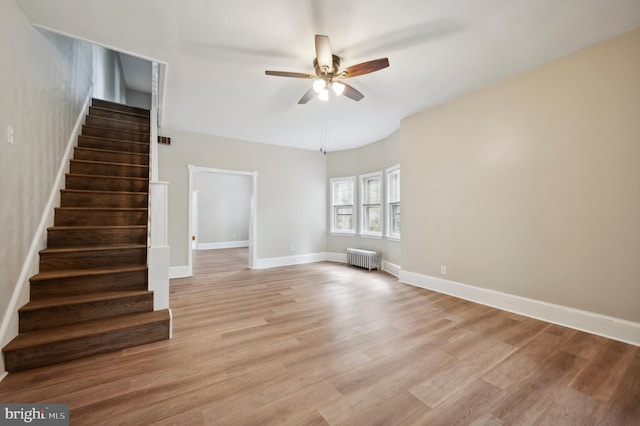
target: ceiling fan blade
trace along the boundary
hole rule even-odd
[[[375,60],[369,61],[351,66],[345,69],[346,74],[343,78],[349,78],[358,76],[374,72],[389,66],[388,58],[381,58]]]
[[[298,104],[305,104],[311,100],[316,94],[316,93],[313,88],[312,88],[308,90],[299,101]]]
[[[349,85],[343,82],[340,83],[344,84],[345,88],[342,94],[347,97],[356,101],[360,101],[364,96],[361,92]]]
[[[269,70],[265,71],[266,76],[267,75],[284,77],[301,78],[314,78],[316,77],[310,74],[296,72],[276,71],[268,71]]]
[[[315,38],[316,58],[319,66],[322,68],[326,67],[331,73],[333,64],[333,55],[330,44],[328,36],[322,35],[316,35]]]

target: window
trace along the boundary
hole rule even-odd
[[[332,208],[331,223],[331,233],[347,233],[351,234],[355,233],[355,214],[354,210],[355,188],[355,177],[344,177],[342,178],[335,178],[331,179],[331,204]]]
[[[382,218],[382,172],[377,172],[360,176],[361,213],[361,232],[363,235],[382,236],[382,229],[383,225]]]
[[[401,220],[400,189],[400,169],[399,164],[388,169],[387,170],[387,236],[396,238],[400,238]]]

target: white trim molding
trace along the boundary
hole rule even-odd
[[[273,258],[257,259],[251,269],[262,269],[285,266],[304,264],[325,261],[327,258],[327,253],[311,253],[309,254],[305,254]]]
[[[401,267],[398,265],[388,261],[384,260],[382,260],[382,270],[396,277],[397,278],[399,278],[401,271]]]
[[[242,241],[215,242],[213,243],[198,243],[196,248],[199,250],[226,249],[229,248],[242,248],[249,247],[249,240],[244,240]]]
[[[330,252],[326,253],[326,261],[341,263],[347,263],[347,254],[345,253],[341,253]]]
[[[540,301],[465,284],[403,270],[399,278],[400,282],[438,292],[529,317],[583,331],[630,344],[640,346],[640,323],[546,302]]]

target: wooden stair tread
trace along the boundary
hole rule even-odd
[[[148,109],[137,107],[97,98],[92,98],[91,106],[94,107],[101,107],[101,108],[117,112],[128,111],[135,111],[136,114],[142,115],[148,118],[150,114],[150,110]]]
[[[48,227],[47,230],[92,230],[115,229],[143,229],[147,227],[146,225],[76,225],[65,225],[59,226]]]
[[[81,338],[87,336],[103,334],[113,331],[126,329],[148,324],[165,321],[169,320],[169,310],[160,310],[148,312],[123,315],[101,319],[91,320],[49,329],[32,331],[20,334],[3,348],[3,352],[14,351],[30,347],[40,346],[57,342]]]
[[[104,166],[125,167],[130,167],[142,169],[147,169],[150,167],[146,164],[142,164],[122,163],[116,163],[107,161],[89,160],[78,160],[74,159],[70,162],[78,164],[87,164]]]
[[[134,177],[125,176],[93,175],[84,174],[72,173],[67,173],[66,176],[71,176],[80,177],[91,178],[112,179],[126,179],[144,181],[142,180],[146,181],[150,180],[148,178]]]
[[[149,142],[131,141],[124,139],[105,138],[105,137],[89,135],[79,135],[80,137],[85,138],[95,139],[108,142],[110,141],[113,142],[119,142],[129,144],[133,144],[144,145],[148,147],[150,145]],[[119,152],[132,153],[134,152],[124,151],[120,151],[118,150],[114,152]],[[80,148],[85,148],[83,147],[77,147]]]
[[[61,192],[75,193],[90,194],[99,194],[122,195],[135,195],[139,196],[144,194],[145,195],[149,194],[147,192],[143,192],[121,191],[117,191],[95,190],[79,189],[75,189],[69,188],[71,189],[62,189]]]
[[[144,169],[148,169],[150,165],[144,165],[128,163],[108,162],[93,160],[76,159],[72,159],[71,162],[73,163],[77,163],[103,165],[113,166],[120,167],[124,166],[129,167]]]
[[[107,300],[113,300],[126,297],[144,296],[151,293],[148,291],[112,291],[114,292],[96,293],[91,293],[79,295],[69,296],[49,297],[45,299],[40,299],[32,300],[20,308],[18,312],[25,312],[61,306]]]
[[[30,278],[30,282],[47,281],[45,280],[58,279],[102,275],[124,272],[137,272],[147,270],[147,265],[135,265],[133,266],[120,266],[101,268],[75,269],[71,270],[59,270],[44,272],[40,272]]]
[[[91,106],[91,108],[98,110],[99,110],[121,114],[125,114],[138,118],[149,119],[149,116],[132,112],[125,111],[97,106]]]
[[[76,150],[90,151],[94,152],[103,153],[126,154],[130,155],[150,157],[148,153],[141,153],[125,151],[121,151],[106,149],[91,148],[85,147],[75,147]]]
[[[104,120],[107,122],[122,123],[126,125],[136,125],[149,126],[149,123],[140,123],[123,120],[111,117],[94,116],[94,115],[89,114],[88,116],[94,119]],[[124,112],[123,111],[119,111],[111,110],[109,111],[120,113]],[[103,109],[103,110],[108,111],[110,110]],[[143,133],[147,133],[145,132],[140,132]]]
[[[109,131],[119,133],[127,134],[142,135],[151,137],[149,132],[138,132],[129,130],[125,130],[112,128],[96,126],[88,125],[84,125],[83,128],[86,129],[92,129],[102,131]],[[126,140],[125,140],[123,141],[130,142]]]
[[[45,248],[38,253],[42,254],[65,253],[79,252],[94,251],[104,251],[124,249],[136,249],[145,248],[148,246],[145,244],[114,244],[112,245],[86,246],[78,247]]]
[[[146,211],[149,209],[145,207],[132,208],[124,207],[56,207],[55,210],[78,211],[102,211],[106,210],[111,211]]]

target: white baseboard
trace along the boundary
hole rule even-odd
[[[18,334],[18,309],[29,300],[30,283],[29,278],[39,270],[39,251],[46,248],[47,228],[53,224],[55,206],[59,205],[60,195],[60,190],[65,188],[65,174],[68,170],[73,153],[73,149],[76,145],[80,132],[92,98],[93,86],[91,85],[83,105],[68,139],[65,151],[59,165],[56,177],[51,188],[48,200],[42,212],[41,218],[22,266],[21,272],[15,286],[0,326],[0,347],[3,347]],[[0,356],[0,372],[4,371],[4,359]]]
[[[347,257],[346,253],[339,253],[330,252],[326,253],[326,261],[341,263],[347,263]]]
[[[312,253],[310,254],[306,254],[282,257],[261,259],[256,259],[252,269],[264,269],[268,268],[286,266],[310,263],[319,262],[327,260],[327,253]]]
[[[540,301],[482,288],[434,277],[406,271],[400,271],[400,282],[435,291],[496,308],[533,318],[598,335],[615,340],[635,345],[640,347],[640,323],[630,321],[564,306]]]
[[[170,267],[169,270],[169,279],[180,278],[190,277],[194,275],[193,274],[192,268],[191,268],[187,266],[177,266],[175,267]]]
[[[206,250],[219,249],[236,248],[240,248],[249,247],[249,243],[248,239],[243,241],[231,241],[227,242],[205,243],[197,243],[197,250]]]
[[[382,270],[398,278],[399,278],[401,272],[401,268],[399,265],[383,260],[382,263]]]

